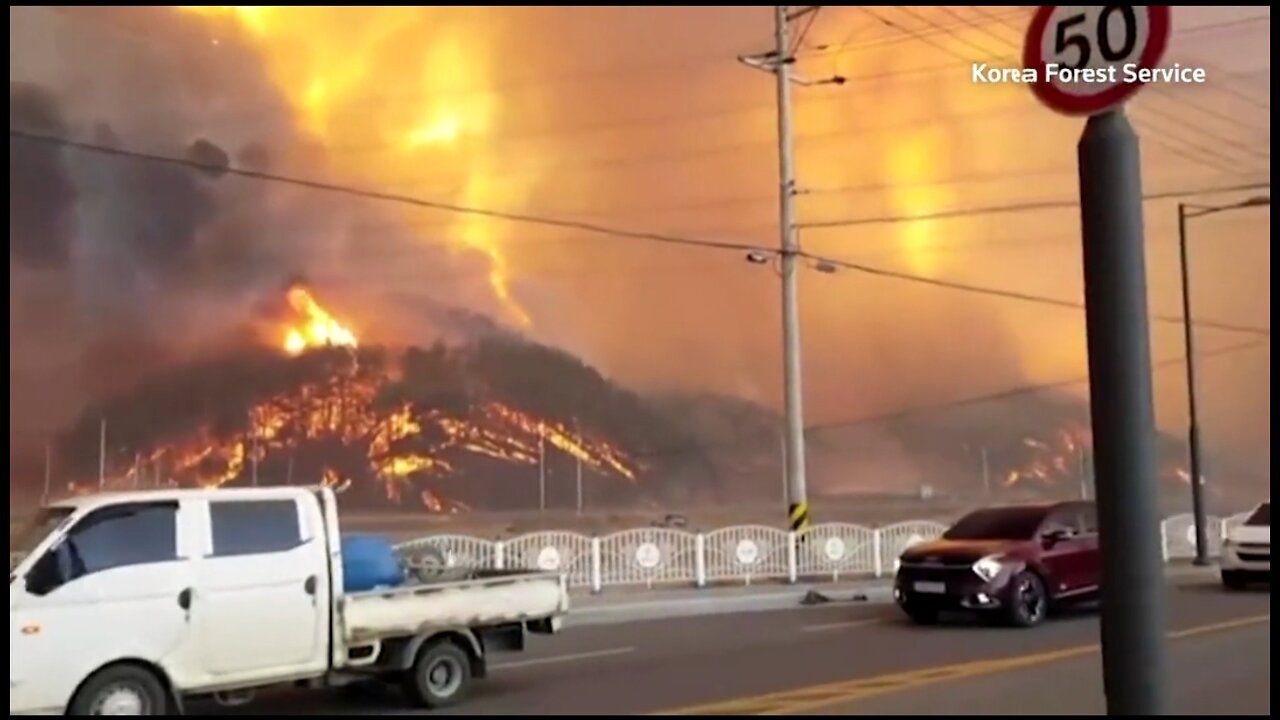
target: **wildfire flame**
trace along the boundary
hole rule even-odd
[[[485,50],[494,41],[481,20],[442,23],[431,7],[180,6],[178,10],[205,17],[216,31],[227,20],[244,29],[243,39],[253,44],[265,68],[293,110],[300,128],[326,147],[361,149],[337,153],[330,159],[336,172],[379,185],[406,180],[406,168],[438,165],[431,187],[452,188],[460,204],[480,207],[517,206],[535,186],[537,177],[495,179],[495,170],[505,166],[509,158],[483,153],[459,153],[462,142],[489,137],[502,95],[494,91],[494,78],[506,68],[491,67],[489,58],[503,55]],[[489,286],[513,322],[528,328],[532,320],[514,296],[507,226],[479,216],[457,217],[446,236],[489,258]],[[386,102],[386,88],[393,88],[399,102]],[[421,183],[422,173],[408,176]],[[405,220],[411,224],[420,223],[416,216]]]
[[[1036,482],[1049,487],[1063,481],[1079,482],[1080,476],[1085,470],[1089,433],[1088,429],[1072,425],[1058,429],[1047,441],[1031,437],[1024,438],[1020,444],[1031,452],[1031,458],[1020,466],[1009,470],[1005,475],[1004,486],[1011,487],[1028,482]]]
[[[393,381],[393,374],[364,366],[352,355],[333,360],[340,365],[327,377],[271,397],[250,408],[241,427],[232,431],[209,424],[162,446],[136,451],[134,462],[113,484],[129,486],[160,484],[217,487],[233,483],[307,484],[306,478],[294,476],[294,460],[300,453],[325,454],[327,463],[320,473],[320,482],[341,492],[351,488],[361,474],[382,484],[386,499],[396,502],[416,501],[431,512],[456,512],[467,509],[465,503],[449,500],[423,483],[456,473],[459,461],[468,456],[482,456],[507,463],[530,466],[544,461],[551,450],[564,453],[599,474],[636,481],[636,470],[624,453],[606,441],[593,439],[552,419],[538,417],[500,401],[485,401],[459,415],[405,401],[388,408],[384,393]],[[296,284],[287,291],[288,303],[298,318],[283,329],[283,349],[289,356],[324,347],[357,347],[356,334],[337,320],[306,288]],[[259,478],[261,467],[277,467],[276,476]],[[287,469],[283,478],[277,476],[282,458]]]
[[[358,347],[356,335],[348,328],[339,322],[330,312],[320,305],[308,289],[300,285],[294,285],[287,291],[286,300],[298,319],[297,323],[286,326],[283,336],[283,348],[289,355],[298,355],[310,348],[327,347]]]

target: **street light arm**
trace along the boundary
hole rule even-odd
[[[1257,196],[1236,203],[1219,206],[1194,205],[1190,204],[1179,204],[1179,213],[1187,219],[1195,218],[1234,210],[1261,207],[1270,207],[1270,196]]]

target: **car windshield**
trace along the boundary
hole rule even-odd
[[[41,509],[35,516],[30,519],[15,533],[11,533],[10,567],[11,573],[18,563],[29,554],[53,531],[73,513],[72,508],[58,507]]]
[[[1264,526],[1269,528],[1270,524],[1270,518],[1269,509],[1270,507],[1269,502],[1259,506],[1249,518],[1245,521],[1245,525],[1250,526]]]
[[[957,540],[1023,540],[1033,538],[1045,516],[1046,509],[1038,507],[1009,507],[977,510],[963,517],[943,534],[943,538]]]

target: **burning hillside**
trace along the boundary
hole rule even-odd
[[[502,485],[521,477],[523,488],[537,487],[538,478],[568,462],[611,495],[633,488],[647,467],[606,437],[610,427],[628,426],[627,435],[651,447],[663,432],[634,397],[611,387],[601,377],[561,353],[505,336],[494,336],[460,348],[437,346],[399,351],[359,343],[357,333],[323,305],[311,289],[296,283],[286,293],[289,317],[265,339],[279,349],[241,352],[169,371],[85,414],[63,443],[84,485],[99,455],[104,455],[103,484],[124,487],[326,483],[366,505],[389,502],[446,512],[513,501]]]

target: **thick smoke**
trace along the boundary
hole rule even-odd
[[[36,144],[10,136],[10,257],[20,263],[37,268],[63,267],[69,260],[74,231],[75,188],[61,152],[55,147]],[[55,97],[44,88],[24,83],[10,83],[10,129],[61,136],[67,130],[62,111]]]
[[[407,243],[407,231],[385,210],[323,193],[231,175],[223,167],[267,172],[287,158],[292,171],[322,178],[324,168],[250,47],[233,38],[213,38],[203,20],[160,8],[23,9],[11,10],[11,128],[24,133],[89,143],[123,153],[98,152],[10,135],[11,418],[17,441],[43,442],[87,402],[129,388],[149,372],[251,335],[256,311],[294,276],[315,277],[320,285],[337,276],[348,285],[333,288],[334,296],[371,294],[375,278],[361,258],[395,256],[445,274],[474,260]],[[201,169],[126,155],[132,152],[176,158],[197,164]],[[475,293],[456,292],[447,297],[454,303],[475,300]],[[470,270],[464,274],[483,287],[483,275]],[[414,297],[420,300],[430,289],[420,285]]]

